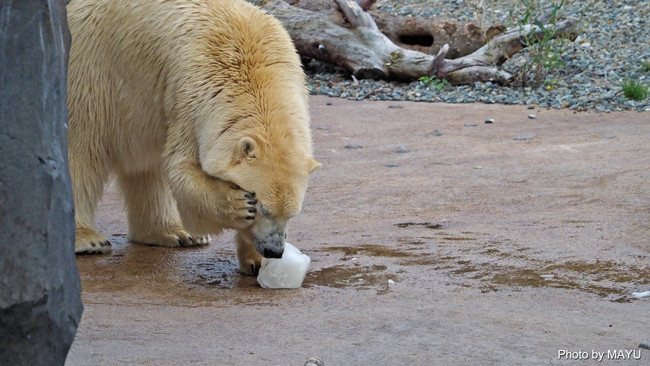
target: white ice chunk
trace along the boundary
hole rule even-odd
[[[632,292],[632,295],[637,298],[641,298],[650,296],[650,291],[646,291],[644,292]]]
[[[264,288],[296,288],[300,287],[303,281],[310,263],[310,258],[295,247],[289,243],[285,243],[283,255],[281,259],[273,259],[263,258],[257,279],[258,283]]]

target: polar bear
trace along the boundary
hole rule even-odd
[[[210,234],[218,234],[225,228],[235,228],[241,272],[253,275],[259,269],[262,256],[272,258],[282,256],[289,220],[301,210],[309,175],[320,166],[313,158],[305,77],[296,51],[287,33],[276,19],[242,0],[72,0],[67,8],[72,39],[69,63],[68,86],[69,127],[68,131],[69,159],[75,203],[76,234],[75,251],[79,253],[101,253],[110,250],[110,242],[94,228],[94,214],[109,176],[114,175],[124,198],[128,217],[128,238],[135,242],[169,247],[207,244]]]

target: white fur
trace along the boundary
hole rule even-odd
[[[124,196],[128,212],[130,240],[167,246],[203,244],[208,233],[218,234],[223,228],[239,229],[240,262],[244,268],[252,264],[259,268],[260,255],[252,251],[253,231],[256,238],[264,232],[258,226],[273,221],[284,227],[289,219],[300,211],[309,174],[320,165],[313,160],[306,91],[300,61],[288,35],[277,20],[242,0],[169,1],[155,0],[73,0],[68,6],[69,23],[73,39],[70,54],[68,97],[70,119],[68,136],[70,164],[75,196],[77,229],[76,252],[106,251],[105,238],[94,230],[94,213],[109,175],[114,172]],[[273,215],[251,221],[249,192],[255,192],[257,200]],[[253,147],[242,152],[242,146]]]

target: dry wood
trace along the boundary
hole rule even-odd
[[[361,8],[362,9],[365,11],[368,11],[376,1],[377,0],[357,0],[357,2]]]
[[[362,9],[369,12],[381,32],[399,46],[403,48],[415,50],[434,55],[445,43],[450,45],[448,58],[454,58],[470,54],[485,44],[486,40],[503,31],[505,27],[498,25],[491,26],[485,32],[477,22],[464,22],[447,19],[399,16],[388,14],[384,12],[370,9],[376,0],[355,0]],[[284,0],[291,5],[299,8],[316,12],[329,19],[335,24],[342,26],[349,26],[346,19],[342,14],[338,5],[332,0]],[[264,4],[261,0],[248,0]]]
[[[487,43],[469,54],[450,60],[451,47],[447,44],[441,47],[435,56],[422,52],[401,47],[382,33],[370,14],[364,11],[355,0],[335,0],[331,3],[324,0],[297,0],[293,2],[301,7],[293,6],[282,0],[267,0],[260,3],[263,8],[278,18],[287,29],[302,56],[328,62],[350,71],[356,78],[372,78],[414,80],[422,76],[434,75],[440,78],[445,78],[454,84],[464,84],[476,81],[493,81],[506,84],[513,76],[497,67],[526,46],[525,40],[533,43],[544,37],[544,30],[536,26],[524,26],[496,36]],[[573,34],[577,23],[575,19],[569,19],[557,23],[554,27],[545,26],[549,29],[554,29],[553,37],[566,37]],[[333,11],[332,3],[338,7]]]

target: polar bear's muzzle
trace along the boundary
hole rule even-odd
[[[283,254],[284,250],[284,246],[285,242],[284,235],[276,233],[275,234],[262,238],[254,237],[254,245],[256,250],[266,258],[281,258]]]
[[[266,258],[281,258],[284,251],[284,247],[286,235],[286,223],[277,221],[269,217],[259,216],[256,219],[251,231],[254,239],[254,246],[257,252]]]

